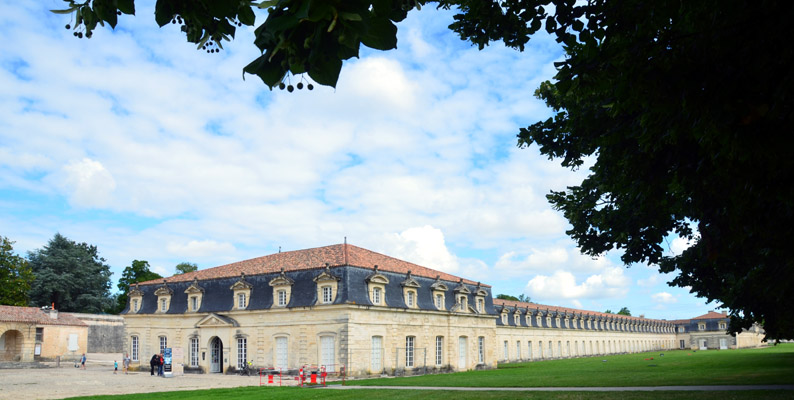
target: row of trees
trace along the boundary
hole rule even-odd
[[[100,256],[96,246],[75,242],[58,233],[42,248],[29,252],[27,258],[15,254],[13,248],[14,242],[0,235],[0,304],[19,306],[46,306],[54,303],[59,310],[75,312],[116,314],[122,311],[126,305],[130,285],[139,282],[162,278],[162,276],[150,270],[149,262],[142,260],[133,260],[131,264],[124,269],[117,285],[119,292],[115,294],[110,294],[112,273],[105,259]],[[184,262],[177,265],[175,269],[177,274],[189,272],[197,270],[197,264]]]

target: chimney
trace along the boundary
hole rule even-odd
[[[54,302],[53,302],[49,311],[49,317],[52,319],[57,319],[58,317],[58,312],[55,308],[54,306]]]

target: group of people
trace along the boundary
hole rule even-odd
[[[125,353],[123,359],[123,373],[128,374],[129,369],[131,361],[130,357],[129,357],[128,353]],[[84,370],[86,369],[86,365],[87,358],[85,353],[83,353],[80,359],[80,368]],[[114,374],[116,374],[118,370],[118,364],[117,360],[114,360]],[[162,372],[162,365],[160,368]],[[77,367],[77,365],[74,366]]]
[[[151,366],[150,375],[153,376],[154,374],[155,368],[157,368],[158,376],[163,376],[163,372],[164,358],[162,353],[158,354],[154,354],[150,361],[150,368]]]

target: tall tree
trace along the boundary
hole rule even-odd
[[[175,268],[176,274],[182,274],[184,273],[196,271],[198,269],[197,264],[188,262],[182,262],[178,264],[177,264]]]
[[[105,259],[99,256],[96,246],[71,241],[57,232],[47,245],[28,254],[29,264],[35,277],[30,290],[30,304],[36,306],[55,304],[56,308],[64,311],[98,313],[106,309],[111,301],[109,295],[111,273]]]
[[[623,307],[616,313],[620,315],[631,316],[631,312],[630,311],[627,307]]]
[[[588,256],[619,248],[623,262],[657,264],[661,272],[677,272],[672,283],[729,309],[734,333],[760,320],[770,338],[794,338],[794,309],[786,304],[794,295],[794,258],[789,255],[794,219],[794,185],[794,160],[788,149],[794,109],[794,48],[788,41],[794,2],[769,1],[591,0],[439,0],[438,6],[459,9],[450,28],[481,49],[495,40],[522,51],[534,33],[544,29],[565,46],[565,59],[557,63],[555,81],[542,83],[536,94],[554,110],[554,116],[519,131],[519,147],[537,145],[543,155],[560,160],[563,167],[577,169],[591,159],[590,174],[578,185],[548,195],[550,201],[572,224],[568,233]],[[273,0],[256,3],[203,0],[180,2],[158,0],[154,15],[158,24],[181,23],[187,39],[212,53],[235,34],[235,25],[255,25],[254,5],[269,10],[266,21],[256,28],[254,43],[263,53],[244,68],[244,72],[256,75],[271,88],[280,85],[288,74],[307,74],[319,84],[335,86],[344,60],[358,56],[360,45],[383,50],[396,47],[396,25],[409,11],[427,3],[422,0],[372,0],[350,1]],[[68,7],[60,13],[80,13],[74,28],[78,35],[89,35],[98,22],[117,23],[116,12],[134,14],[134,1],[66,0]],[[665,254],[664,241],[679,235],[695,243],[680,255]]]
[[[135,283],[158,279],[162,278],[162,276],[154,272],[150,271],[150,266],[147,260],[133,260],[130,266],[125,267],[117,285],[119,292],[116,297],[116,302],[115,306],[112,310],[112,313],[117,314],[124,310],[127,304],[128,298],[128,294],[131,285]]]
[[[3,236],[0,236],[0,304],[4,305],[21,306],[26,306],[28,303],[28,293],[31,283],[34,278],[32,271],[26,260],[13,252],[13,246],[14,242]]]

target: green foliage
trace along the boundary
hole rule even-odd
[[[620,315],[631,316],[631,312],[630,311],[627,307],[623,307],[616,313]]]
[[[148,261],[138,260],[133,260],[130,266],[125,267],[117,285],[119,292],[116,298],[116,304],[110,313],[117,314],[126,309],[128,298],[128,294],[131,285],[135,283],[158,279],[162,279],[162,276],[154,272],[150,271],[150,266]]]
[[[35,276],[29,294],[30,304],[34,306],[42,306],[54,303],[57,309],[64,311],[92,313],[99,313],[106,309],[111,303],[109,295],[111,273],[105,259],[99,256],[96,246],[73,242],[57,232],[47,245],[28,254],[29,264]]]
[[[26,260],[18,255],[13,253],[13,246],[14,242],[3,236],[0,236],[0,305],[24,306],[28,306],[28,293],[31,283],[34,278],[32,271]]]
[[[604,311],[604,313],[609,314],[615,314],[610,310],[612,309],[608,309]]]
[[[661,273],[678,272],[671,284],[690,288],[693,293],[730,310],[732,332],[762,322],[769,338],[794,338],[794,308],[787,306],[794,293],[794,257],[790,257],[790,240],[794,217],[794,185],[794,160],[788,147],[794,112],[794,49],[788,40],[794,3],[764,0],[758,2],[682,1],[463,0],[439,0],[438,7],[459,9],[450,28],[481,49],[495,40],[522,51],[534,33],[544,29],[565,47],[566,58],[558,64],[554,82],[543,82],[535,94],[554,110],[554,116],[519,130],[518,147],[537,145],[541,153],[574,170],[591,160],[590,174],[578,185],[547,195],[554,208],[563,212],[572,227],[567,231],[586,255],[598,255],[614,249],[622,251],[622,262],[658,265]],[[159,24],[183,20],[188,41],[202,45],[209,39],[218,44],[233,37],[235,22],[253,25],[252,6],[269,10],[267,20],[257,28],[254,43],[263,53],[243,70],[258,76],[272,89],[289,74],[307,74],[319,84],[335,86],[344,60],[358,56],[360,44],[382,50],[396,48],[396,25],[412,9],[426,4],[424,0],[269,0],[258,3],[233,0],[157,1],[155,17]],[[96,9],[116,4],[121,12],[134,12],[131,1],[89,0],[81,4],[66,0],[70,8],[61,12],[78,14],[76,29],[92,30],[98,20],[115,24],[113,16]],[[695,243],[680,255],[669,256],[662,245],[672,235],[691,239]]]
[[[498,299],[509,300],[516,301],[520,300],[517,297],[505,294],[499,294],[495,297]]]
[[[182,274],[184,273],[196,271],[198,268],[197,264],[188,262],[182,262],[178,264],[177,264],[175,268],[176,274]]]

